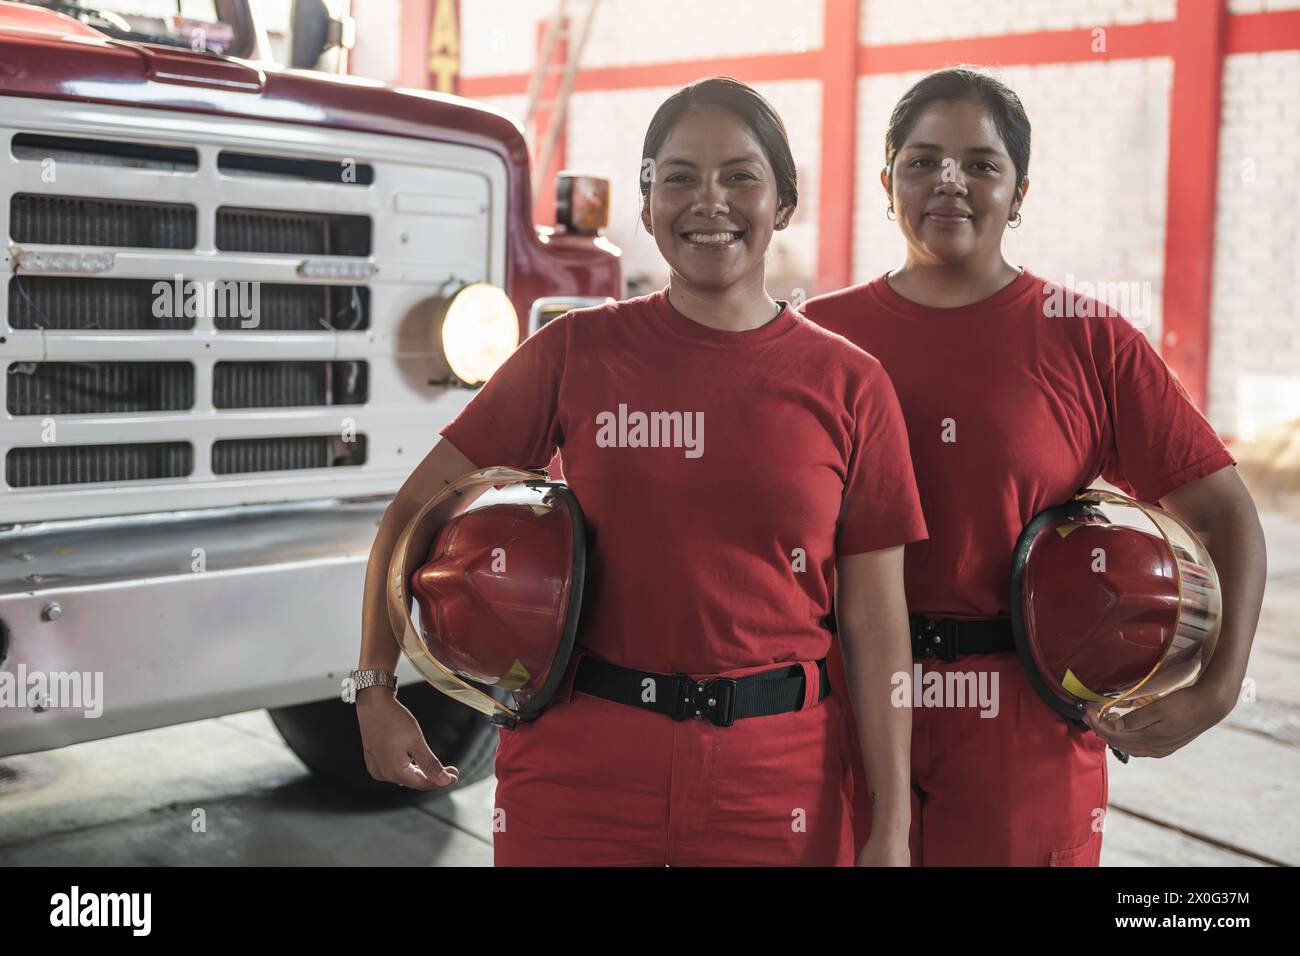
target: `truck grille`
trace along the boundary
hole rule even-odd
[[[11,364],[7,372],[6,407],[11,416],[176,411],[194,407],[194,367],[189,362],[20,362]],[[213,407],[220,409],[354,405],[366,402],[368,394],[368,364],[363,361],[312,362],[304,361],[229,362],[217,362],[213,371]]]
[[[15,329],[91,330],[115,331],[136,330],[163,331],[182,331],[194,328],[196,318],[182,314],[154,316],[155,279],[78,278],[53,276],[16,275],[9,280],[8,299],[10,326]]]
[[[14,158],[43,162],[48,161],[129,168],[166,170],[172,172],[195,172],[198,167],[198,152],[192,148],[180,148],[113,140],[97,140],[85,138],[19,133],[12,138],[11,148]]]
[[[136,279],[18,275],[9,279],[8,298],[10,326],[15,329],[89,330],[106,331],[185,331],[195,327],[195,316],[186,316],[183,309],[155,310],[157,283],[165,283],[167,294],[174,299],[174,278]],[[370,328],[370,290],[364,286],[263,283],[258,290],[258,324],[246,329],[240,315],[217,315],[213,321],[218,331],[358,331]]]
[[[7,378],[7,409],[11,415],[43,415],[167,411],[188,409],[194,405],[194,369],[190,362],[111,362],[77,363],[44,362],[40,363],[15,363],[9,367]]]
[[[368,329],[370,325],[370,290],[363,286],[343,286],[265,283],[260,285],[256,331],[298,331],[319,332],[323,330],[355,331]],[[240,316],[217,316],[213,322],[219,331],[243,329]]]
[[[222,151],[218,158],[218,169],[226,175],[313,181],[344,185],[369,186],[374,182],[374,169],[372,165],[348,160],[319,160]]]
[[[216,248],[225,251],[317,255],[368,256],[371,251],[371,219],[366,216],[333,214],[286,210],[221,207],[217,210],[216,231]]]
[[[185,249],[193,248],[196,241],[196,209],[192,205],[18,193],[12,197],[10,209],[10,232],[14,241],[53,244]]]
[[[193,467],[193,449],[189,442],[161,442],[155,443],[33,447],[11,448],[6,458],[6,481],[12,488],[142,479],[180,478],[189,474]]]
[[[0,245],[12,246],[0,266],[0,523],[315,498],[390,495],[473,392],[449,384],[435,324],[446,298],[468,282],[506,282],[512,169],[496,151],[445,137],[422,140],[274,122],[181,111],[142,109],[123,100],[88,127],[62,101],[0,95],[0,157],[17,175],[0,177]],[[53,160],[58,180],[42,175]]]
[[[321,362],[240,362],[222,361],[215,364],[213,376],[213,405],[219,409],[361,404],[367,400],[367,363],[359,361]]]
[[[338,436],[307,436],[220,440],[214,443],[212,451],[212,467],[215,474],[228,474],[363,465],[366,457],[366,435],[355,435],[355,441],[345,442]]]

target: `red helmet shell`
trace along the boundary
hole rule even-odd
[[[438,532],[426,563],[412,577],[412,591],[419,606],[423,637],[432,656],[467,679],[516,692],[518,699],[526,700],[539,693],[560,648],[567,619],[574,561],[574,538],[569,517],[564,508],[543,508],[524,503],[498,503],[455,516]]]
[[[1219,585],[1212,561],[1197,537],[1171,514],[1111,492],[1091,488],[1066,504],[1038,514],[1022,533],[1014,555],[1011,597],[1012,627],[1020,657],[1038,694],[1058,712],[1077,718],[1085,702],[1102,702],[1108,707],[1137,707],[1195,681],[1214,649],[1221,617]]]
[[[1139,530],[1115,525],[1090,516],[1081,520],[1059,519],[1045,526],[1037,543],[1033,560],[1026,569],[1023,588],[1025,607],[1032,624],[1034,654],[1041,673],[1065,684],[1069,673],[1087,689],[1100,696],[1111,697],[1137,684],[1155,668],[1173,641],[1178,619],[1177,566],[1162,537]]]

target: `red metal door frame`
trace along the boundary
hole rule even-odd
[[[1170,105],[1163,298],[1162,355],[1202,410],[1207,407],[1215,224],[1217,209],[1222,74],[1226,45],[1227,0],[1203,0],[1196,4],[1181,0],[1172,36],[1173,82]]]

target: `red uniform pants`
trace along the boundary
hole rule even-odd
[[[807,685],[802,710],[737,720],[730,728],[695,719],[676,722],[665,715],[572,691],[573,666],[556,699],[537,721],[500,732],[493,834],[495,865],[717,866],[722,865],[851,865],[853,840],[850,810],[852,754],[842,684],[818,702],[818,668],[805,662]],[[738,677],[772,668],[769,664],[710,676]]]
[[[913,707],[911,857],[913,866],[1098,866],[1108,789],[1105,742],[1089,730],[1055,713],[1036,695],[1015,652],[963,656],[954,662],[922,659],[923,673],[959,671],[998,674],[997,716],[981,718],[979,706]],[[859,851],[870,834],[870,802],[855,727],[847,735],[853,743],[853,793],[855,846]],[[846,687],[841,653],[837,641],[827,665],[832,686]]]

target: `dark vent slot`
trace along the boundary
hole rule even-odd
[[[13,415],[90,414],[94,413],[172,411],[189,409],[193,406],[194,378],[193,366],[187,362],[110,362],[76,363],[45,362],[41,363],[14,363],[9,367],[7,377],[7,410]]]
[[[293,284],[261,284],[257,302],[258,323],[247,331],[354,331],[369,329],[370,291],[367,287]],[[217,316],[214,326],[219,330],[243,331],[239,317]]]
[[[228,207],[222,207],[217,210],[216,247],[224,251],[320,255],[367,256],[371,251],[371,219],[364,216]]]
[[[147,144],[20,133],[12,139],[12,154],[18,160],[43,161],[50,158],[57,162],[149,169],[177,172],[195,172],[198,167],[198,155],[195,149],[167,147]]]
[[[194,247],[196,234],[196,210],[192,205],[92,199],[76,197],[16,194],[12,197],[10,231],[15,242],[103,246],[189,249]]]
[[[6,458],[6,480],[10,487],[28,487],[128,480],[175,478],[189,475],[193,467],[193,449],[188,442],[35,447],[11,449]]]
[[[174,280],[124,279],[17,275],[10,279],[8,297],[10,326],[15,329],[93,330],[101,331],[140,330],[172,331],[193,329],[196,319],[180,314],[155,316],[155,303],[160,298],[154,293],[155,281],[165,282],[170,293]]]
[[[216,364],[213,371],[213,405],[219,409],[362,404],[367,400],[367,363],[359,361],[317,362],[239,362],[223,361]]]
[[[331,161],[280,157],[223,151],[218,158],[218,169],[227,175],[302,180],[348,185],[370,186],[374,181],[374,170],[371,165],[347,160]]]
[[[214,474],[230,474],[363,465],[366,459],[366,435],[357,435],[354,441],[346,442],[337,436],[312,436],[221,440],[214,443],[212,450],[212,466]]]

